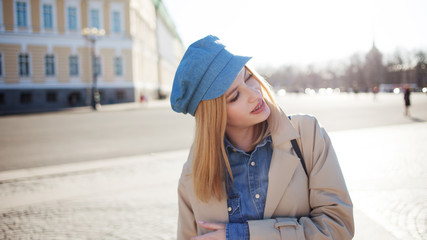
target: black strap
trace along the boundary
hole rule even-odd
[[[308,176],[308,172],[305,164],[305,161],[302,155],[301,151],[297,142],[296,139],[292,139],[291,142],[293,148],[295,152],[299,158],[303,168],[307,176]],[[291,117],[289,116],[288,117],[291,121]]]
[[[299,158],[300,158],[300,161],[307,176],[308,176],[308,174],[304,159],[302,155],[298,144],[296,140],[297,139],[292,139],[291,142],[292,145],[294,150]]]

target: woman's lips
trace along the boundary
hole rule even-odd
[[[255,109],[250,112],[253,114],[257,114],[263,111],[265,107],[265,105],[264,100],[260,100],[262,101],[258,103],[258,105],[254,108]]]

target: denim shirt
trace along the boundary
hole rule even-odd
[[[268,185],[268,176],[273,150],[271,144],[271,137],[269,136],[261,141],[251,153],[247,153],[234,147],[226,138],[224,142],[234,180],[234,185],[229,176],[229,183],[227,186],[227,193],[228,199],[227,201],[229,217],[229,222],[226,227],[226,239],[232,240],[237,239],[249,239],[249,231],[248,220],[258,220],[263,219]]]

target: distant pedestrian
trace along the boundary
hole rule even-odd
[[[179,217],[178,222],[178,240],[185,239],[287,239],[352,239],[354,232],[353,207],[337,158],[328,135],[315,118],[307,115],[293,115],[290,119],[276,103],[267,82],[254,71],[246,65],[250,58],[231,54],[216,36],[207,36],[189,46],[176,72],[171,95],[171,106],[176,112],[189,113],[196,118],[195,138],[188,159],[183,168],[178,188]]]
[[[410,101],[410,94],[411,92],[409,86],[406,86],[405,88],[404,95],[405,111],[405,116],[409,116],[410,112],[409,114],[409,108],[411,104]]]
[[[375,101],[376,99],[376,97],[379,91],[379,90],[378,86],[374,86],[372,90],[374,98]]]

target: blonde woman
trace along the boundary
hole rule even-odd
[[[191,45],[187,50],[176,72],[171,97],[171,104],[174,111],[195,116],[196,124],[195,138],[188,159],[183,168],[178,188],[179,204],[178,239],[352,239],[354,232],[352,205],[333,147],[327,134],[314,117],[303,115],[294,115],[289,118],[276,104],[266,82],[246,65],[250,58],[231,54],[215,36],[207,36]]]

